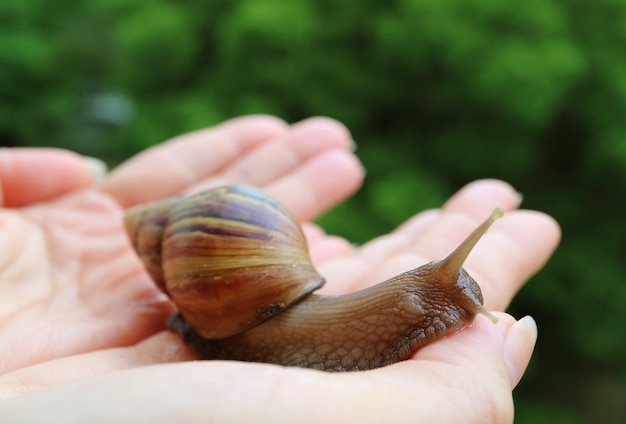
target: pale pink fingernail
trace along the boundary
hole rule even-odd
[[[523,193],[519,192],[517,192],[516,206],[514,207],[518,208],[520,207],[523,201],[524,197]]]
[[[515,387],[521,378],[530,360],[537,339],[538,333],[537,325],[534,319],[530,316],[525,316],[510,328],[507,334],[504,346],[504,355],[505,361],[512,386]]]
[[[108,171],[105,162],[97,158],[87,156],[83,156],[83,160],[86,162],[92,173],[93,178],[95,182],[101,182],[106,176]]]

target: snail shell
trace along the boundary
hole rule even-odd
[[[248,186],[228,186],[210,190],[188,198],[176,197],[134,208],[125,215],[125,224],[134,247],[150,275],[160,288],[170,296],[187,322],[205,338],[224,338],[247,330],[265,321],[324,284],[324,280],[314,268],[309,258],[306,240],[295,218],[280,204],[260,191]]]

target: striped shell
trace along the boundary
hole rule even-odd
[[[125,224],[133,245],[155,283],[171,298],[189,324],[204,337],[211,339],[229,337],[253,327],[275,315],[322,285],[324,281],[311,264],[305,239],[298,223],[286,208],[259,190],[249,186],[224,186],[188,197],[175,197],[130,209],[125,216]]]

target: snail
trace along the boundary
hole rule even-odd
[[[185,342],[203,359],[230,359],[304,367],[330,371],[367,370],[391,364],[408,358],[422,346],[451,333],[470,323],[478,313],[496,323],[497,319],[484,308],[481,289],[461,266],[474,245],[503,210],[498,208],[445,259],[432,262],[355,293],[336,296],[311,294],[325,283],[309,259],[306,240],[297,221],[287,209],[261,190],[246,185],[235,185],[215,188],[189,197],[174,197],[129,209],[123,219],[132,244],[154,282],[172,299],[179,311],[168,320],[167,326],[180,334]]]

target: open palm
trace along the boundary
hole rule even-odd
[[[10,399],[0,405],[0,418],[36,417],[50,405],[90,421],[97,415],[104,422],[124,420],[160,422],[169,413],[181,422],[218,421],[376,421],[377,417],[394,423],[394,416],[417,419],[412,410],[420,405],[422,419],[464,416],[470,408],[476,421],[507,418],[512,414],[511,391],[524,370],[534,346],[525,321],[518,322],[503,313],[497,326],[479,318],[471,327],[419,351],[412,360],[369,372],[339,376],[306,370],[217,361],[170,364],[194,357],[175,335],[163,330],[163,322],[174,308],[152,284],[132,250],[122,227],[123,208],[179,193],[191,192],[226,183],[256,184],[278,198],[304,222],[312,218],[359,188],[363,171],[350,150],[350,135],[341,125],[327,119],[312,119],[290,127],[270,117],[239,118],[208,130],[182,136],[147,151],[119,167],[99,187],[87,187],[26,207],[0,210],[0,398]],[[448,254],[496,205],[511,211],[491,229],[472,254],[465,266],[481,285],[489,310],[504,310],[520,286],[544,264],[559,240],[558,227],[550,218],[535,212],[515,210],[519,198],[511,187],[499,181],[479,181],[464,188],[441,209],[421,213],[391,233],[355,249],[344,239],[328,236],[312,224],[304,224],[313,259],[328,282],[324,292],[344,293],[377,283],[390,276]],[[135,399],[135,405],[116,409],[114,401],[104,416],[96,401],[105,393]],[[459,391],[475,385],[475,395],[459,398]],[[443,384],[438,391],[432,389],[434,383]],[[300,400],[295,393],[311,395]],[[454,374],[454,384],[444,381]],[[375,402],[384,393],[384,402]]]

